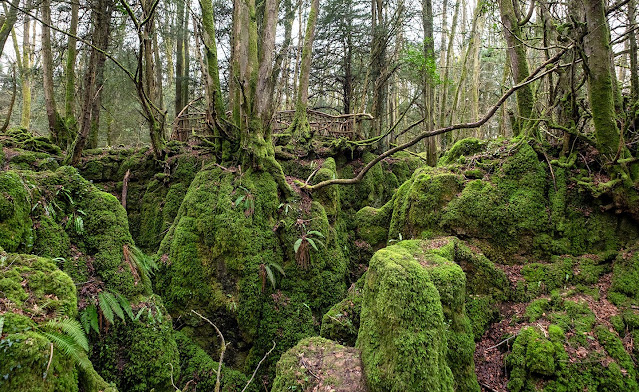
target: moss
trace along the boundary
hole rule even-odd
[[[450,164],[456,162],[460,157],[465,156],[470,156],[478,153],[483,151],[486,147],[487,143],[482,140],[474,138],[467,138],[458,141],[441,157],[438,163],[442,165]]]
[[[0,389],[10,391],[96,391],[115,392],[112,388],[99,376],[91,366],[79,372],[72,358],[64,354],[64,350],[57,341],[51,341],[41,328],[46,328],[46,322],[54,318],[74,318],[77,314],[77,302],[75,285],[69,277],[57,268],[51,260],[31,255],[8,254],[0,259],[0,267],[4,272],[0,282],[0,292],[4,295],[0,299],[2,310],[0,317],[3,326],[0,336]]]
[[[608,296],[611,302],[618,306],[621,305],[639,304],[639,294],[636,288],[636,283],[639,278],[639,252],[634,248],[624,252],[620,253],[614,262],[613,267],[613,272],[612,281]]]
[[[476,341],[480,340],[483,335],[491,324],[499,320],[499,312],[495,306],[496,302],[491,295],[475,295],[467,297],[466,308],[465,306],[466,313],[470,320],[472,330],[474,339]]]
[[[54,349],[49,371],[46,378],[44,378],[49,361],[51,343],[42,335],[33,331],[26,330],[19,332],[10,333],[0,339],[0,389],[8,391],[32,392],[49,391],[78,391],[78,376],[72,361],[63,355],[62,351]]]
[[[14,252],[19,249],[28,250],[29,246],[33,244],[32,222],[30,218],[31,204],[31,199],[29,193],[29,187],[16,172],[6,171],[0,174],[0,245],[8,252]]]
[[[261,367],[261,374],[273,375],[277,356],[305,337],[319,333],[319,318],[334,304],[341,300],[346,290],[346,260],[335,229],[331,226],[324,207],[316,202],[304,205],[295,201],[289,202],[289,209],[281,208],[277,185],[271,174],[260,172],[234,173],[222,171],[219,167],[210,166],[199,172],[189,188],[175,220],[160,248],[159,255],[164,264],[157,276],[156,287],[163,296],[172,315],[185,323],[184,333],[195,340],[213,356],[219,346],[215,332],[189,313],[192,308],[212,319],[225,332],[225,338],[233,344],[227,353],[227,364],[240,369],[252,369],[276,340],[279,346]],[[293,244],[313,229],[324,236],[325,247],[317,244],[318,250],[308,247],[309,266],[305,269],[297,264]],[[261,265],[276,264],[284,269],[286,276],[281,276],[272,268],[277,277],[277,287],[274,291],[267,280],[260,277]],[[239,197],[242,202],[235,206]]]
[[[388,239],[388,229],[390,222],[392,210],[392,205],[390,201],[380,209],[368,206],[363,208],[356,213],[355,217],[357,232],[360,238],[372,246],[377,247],[385,245]]]
[[[364,287],[360,330],[356,346],[362,350],[362,360],[370,391],[394,391],[453,390],[453,377],[446,360],[447,345],[442,306],[437,289],[431,280],[427,271],[414,259],[409,251],[402,247],[394,246],[377,251],[371,260]],[[420,326],[419,330],[414,329],[415,324]]]
[[[544,337],[538,329],[530,327],[522,329],[514,342],[511,353],[506,358],[506,363],[510,370],[510,378],[508,384],[508,389],[514,392],[532,390],[536,390],[535,385],[538,379],[555,376],[566,357],[565,351],[562,342],[564,338],[563,331],[559,327],[550,325],[549,330],[549,338]]]
[[[421,233],[427,230],[436,234],[441,233],[440,222],[443,216],[445,206],[456,197],[461,189],[462,178],[455,174],[428,167],[424,167],[417,170],[411,179],[400,186],[393,200],[393,210],[389,233],[389,239],[397,239],[401,235],[404,239],[420,237]]]
[[[534,301],[529,305],[526,308],[524,315],[524,317],[528,319],[529,322],[533,322],[544,316],[546,312],[550,309],[550,300],[541,298],[543,299],[538,299]]]
[[[633,390],[639,389],[635,380],[636,376],[635,365],[630,355],[626,351],[622,342],[616,334],[610,331],[606,327],[599,325],[594,330],[598,340],[605,349],[608,354],[624,369],[624,374],[626,374],[628,379],[629,387],[631,386]]]
[[[356,342],[360,324],[360,320],[362,296],[362,291],[366,274],[364,274],[356,283],[351,286],[345,299],[344,299],[329,309],[330,310],[323,315],[320,335],[324,338],[332,340],[347,346],[354,346]]]
[[[361,372],[361,364],[359,358],[359,352],[355,349],[339,345],[332,341],[319,337],[310,337],[302,340],[295,346],[283,354],[277,364],[277,373],[271,392],[298,391],[313,391],[319,388],[339,392],[362,392],[367,390]]]
[[[182,387],[184,391],[190,391],[201,390],[210,391],[214,389],[216,383],[218,367],[218,362],[214,361],[206,352],[185,335],[180,332],[175,332],[175,338],[180,355],[181,375],[176,384]],[[248,381],[248,377],[242,373],[231,369],[223,364],[222,369],[222,374],[220,379],[222,392],[232,392],[242,390]],[[255,392],[258,390],[259,380],[254,380],[246,391]]]
[[[0,280],[0,290],[3,294],[4,308],[15,311],[37,318],[53,314],[54,315],[74,317],[77,315],[77,300],[75,286],[69,276],[59,270],[55,263],[49,259],[28,255],[10,254],[0,259],[0,267],[4,271]]]
[[[179,354],[178,349],[173,333],[171,320],[157,297],[151,297],[137,306],[148,308],[138,320],[128,320],[127,325],[118,320],[100,339],[93,348],[91,358],[100,370],[105,380],[115,383],[120,390],[131,391],[174,391],[171,381],[171,376],[178,380],[180,373]],[[138,309],[133,310],[137,313]]]

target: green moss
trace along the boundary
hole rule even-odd
[[[409,251],[402,247],[394,246],[377,251],[371,260],[364,287],[360,330],[356,346],[361,349],[364,370],[371,391],[398,391],[453,390],[453,377],[446,360],[447,346],[443,312],[438,292],[427,271],[414,259]],[[420,326],[419,330],[414,329],[415,324]]]
[[[150,310],[151,318],[147,309],[138,320],[128,320],[126,324],[120,321],[116,321],[94,346],[91,357],[93,362],[97,365],[105,379],[116,384],[118,389],[128,391],[174,391],[171,381],[171,374],[175,379],[179,379],[180,371],[179,352],[173,333],[171,320],[158,297],[152,297],[137,305]],[[133,310],[137,313],[138,309]]]
[[[319,337],[310,337],[302,340],[295,346],[283,354],[277,364],[277,370],[276,377],[273,383],[272,392],[298,391],[309,391],[323,389],[341,392],[366,390],[365,381],[361,375],[361,366],[358,350],[342,346],[332,341]]]
[[[185,335],[180,332],[175,332],[175,338],[180,355],[181,375],[176,384],[185,390],[196,390],[213,391],[216,383],[218,367],[218,362],[214,361],[206,352]],[[222,392],[233,392],[242,390],[248,381],[248,377],[243,373],[233,370],[223,364],[222,369],[222,374],[220,379]],[[253,392],[258,391],[259,380],[254,380],[246,391]]]
[[[385,245],[388,239],[388,229],[390,222],[392,210],[392,204],[390,202],[378,209],[368,206],[363,208],[356,213],[355,217],[357,232],[360,238],[373,247]]]
[[[535,383],[538,378],[555,376],[562,362],[566,357],[563,345],[561,341],[563,338],[563,331],[558,326],[551,326],[554,330],[549,334],[549,338],[544,337],[537,328],[527,327],[522,329],[514,342],[511,353],[506,358],[506,363],[511,370],[508,385],[508,389],[514,392],[532,390],[536,390]]]
[[[620,253],[614,262],[613,267],[613,272],[612,283],[610,288],[608,297],[616,306],[635,304],[639,303],[639,293],[636,287],[636,283],[639,279],[639,253],[635,249],[631,249],[625,252]]]
[[[474,138],[468,138],[457,141],[440,159],[438,164],[444,165],[453,163],[457,161],[460,157],[465,156],[470,156],[482,152],[486,147],[487,143],[482,140]]]
[[[389,233],[389,239],[398,239],[400,235],[405,239],[420,237],[421,233],[428,230],[436,234],[441,233],[440,222],[443,217],[444,209],[449,202],[455,198],[461,189],[462,178],[455,174],[428,167],[424,167],[417,170],[411,179],[400,186],[393,200],[393,210]]]
[[[329,309],[323,317],[320,334],[323,338],[329,339],[348,346],[354,346],[356,342],[360,324],[360,320],[362,296],[362,290],[364,285],[366,273],[356,283],[351,286],[345,299],[344,299]]]
[[[524,317],[528,319],[529,322],[533,322],[544,316],[546,312],[550,309],[550,300],[542,298],[534,301],[529,305],[526,308],[524,315]]]
[[[32,222],[30,218],[31,204],[31,199],[29,195],[29,187],[16,172],[7,171],[0,173],[0,245],[8,252],[14,252],[20,249],[27,250],[33,243]]]
[[[467,300],[465,309],[470,321],[474,339],[476,341],[480,340],[483,335],[491,324],[499,320],[499,312],[495,306],[496,302],[491,295],[474,295],[468,297]]]
[[[629,385],[632,385],[632,389],[635,390],[639,389],[635,380],[636,376],[635,365],[630,355],[626,351],[622,342],[616,334],[609,331],[606,327],[599,325],[594,330],[598,340],[602,345],[610,356],[624,369],[624,373],[627,374]]]
[[[346,291],[346,260],[335,229],[331,224],[322,204],[314,202],[304,206],[297,201],[290,202],[287,209],[281,208],[277,185],[271,174],[260,172],[232,173],[210,166],[199,172],[191,184],[172,226],[162,243],[159,253],[163,266],[157,276],[156,287],[163,296],[172,315],[189,326],[182,330],[214,356],[218,346],[216,333],[189,312],[194,309],[211,318],[224,330],[226,339],[233,344],[227,354],[228,364],[238,369],[252,369],[272,345],[273,339],[278,342],[277,348],[261,367],[262,374],[273,375],[277,356],[305,337],[319,333],[319,318],[334,304],[340,301]],[[308,246],[309,267],[305,269],[297,264],[293,244],[311,230],[323,233],[325,246],[316,243],[318,250]],[[260,270],[269,263],[276,263],[284,269],[286,276],[281,276],[272,268],[277,277],[277,288],[273,290],[268,280],[261,281]]]
[[[17,310],[32,317],[41,317],[52,314],[73,317],[77,316],[77,300],[75,286],[69,276],[59,270],[55,263],[49,259],[28,255],[9,254],[5,257],[0,258],[0,268],[4,271],[0,279],[0,291],[6,301],[5,305],[10,309]]]

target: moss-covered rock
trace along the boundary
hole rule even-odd
[[[308,392],[318,390],[328,390],[338,392],[367,392],[366,381],[362,372],[362,367],[359,350],[349,347],[345,347],[323,338],[317,337],[303,339],[295,346],[283,354],[277,364],[277,373],[271,392],[300,391]]]
[[[176,384],[180,386],[184,392],[201,390],[210,391],[214,390],[217,378],[217,374],[219,363],[213,359],[201,348],[185,335],[180,332],[175,332],[175,338],[180,356],[181,375]],[[248,377],[243,373],[233,370],[222,364],[222,374],[220,378],[221,392],[231,392],[240,391],[245,387],[248,382]],[[245,391],[251,392],[255,392],[259,390],[258,383],[260,381],[254,380]]]
[[[84,339],[84,334],[77,323],[73,324],[71,320],[77,315],[77,301],[75,285],[69,276],[60,270],[52,260],[31,255],[9,254],[0,254],[0,269],[4,270],[0,283],[0,389],[10,391],[106,391],[115,392],[115,388],[111,387],[97,374],[88,360],[85,350],[78,342]]]
[[[341,246],[335,246],[338,240],[336,229],[331,224],[322,204],[302,200],[289,202],[286,208],[281,205],[276,183],[270,174],[262,172],[231,172],[212,165],[200,171],[190,186],[173,225],[161,245],[159,255],[163,265],[155,283],[172,315],[184,322],[183,332],[214,356],[219,348],[215,331],[189,311],[193,308],[215,322],[231,343],[224,362],[237,369],[252,369],[272,345],[273,340],[279,342],[276,349],[259,371],[272,375],[277,356],[305,337],[316,335],[319,331],[319,319],[331,306],[342,299],[346,291],[347,262]],[[271,283],[266,270],[268,266],[275,281]],[[284,277],[278,271],[279,267],[286,273]],[[313,248],[308,238],[315,239]]]
[[[396,391],[453,390],[453,375],[447,363],[447,345],[443,311],[440,296],[428,273],[405,247],[392,246],[377,251],[371,260],[364,286],[360,330],[356,346],[362,350],[362,359],[367,381],[371,391]]]
[[[349,288],[346,298],[341,301],[329,309],[330,310],[323,315],[320,335],[325,338],[347,346],[354,346],[356,342],[360,324],[360,319],[362,294],[366,273],[358,281]]]
[[[4,248],[7,252],[14,252],[23,247],[27,252],[33,245],[32,222],[30,218],[31,206],[31,197],[29,193],[29,187],[16,172],[8,171],[0,172],[0,246]]]

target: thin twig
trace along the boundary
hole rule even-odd
[[[48,363],[46,369],[44,373],[43,380],[46,380],[50,367],[51,363],[52,363],[54,346],[53,343],[50,343],[50,354]]]
[[[497,344],[493,346],[486,348],[485,351],[496,348],[507,342],[512,339],[518,336],[518,334],[513,335],[503,340]]]
[[[214,392],[220,392],[222,366],[224,355],[226,348],[226,343],[223,335],[216,325],[207,318],[202,315],[194,310],[190,310],[195,314],[210,324],[214,328],[221,340],[221,348],[219,362],[218,366],[217,377]]]
[[[273,346],[264,356],[260,361],[254,371],[251,377],[248,381],[244,388],[243,388],[241,392],[245,392],[245,391],[248,387],[254,378],[260,366],[267,357],[274,349],[276,347],[276,343],[277,342],[273,341]]]

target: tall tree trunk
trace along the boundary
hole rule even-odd
[[[17,16],[18,8],[20,0],[12,0],[9,7],[4,6],[5,16],[4,14],[4,19],[0,25],[0,56],[2,55],[4,47],[8,38],[12,31],[14,25],[17,20]]]
[[[187,18],[185,17],[186,9],[186,0],[177,3],[177,15],[175,25],[176,49],[175,74],[176,81],[175,86],[175,114],[176,118],[178,115],[187,104],[185,97],[185,90],[188,90],[188,81],[185,69],[185,60],[187,56],[185,48],[185,35],[184,28]],[[181,138],[183,135],[179,133],[178,137]],[[178,126],[183,127],[182,123]]]
[[[312,136],[307,116],[308,100],[308,93],[312,55],[312,50],[319,10],[319,0],[312,0],[311,4],[311,8],[308,16],[301,59],[297,97],[295,111],[295,115],[289,130],[297,139],[308,139]]]
[[[585,61],[587,66],[587,74],[588,96],[592,112],[592,116],[595,129],[595,135],[599,151],[609,158],[615,157],[620,147],[620,136],[616,121],[613,79],[611,65],[610,35],[605,13],[605,6],[603,0],[584,0],[587,33],[584,38]]]
[[[71,7],[71,19],[69,32],[65,70],[65,121],[67,129],[72,130],[75,132],[77,127],[77,121],[75,117],[75,70],[77,54],[77,41],[75,37],[77,33],[79,17],[79,3],[75,2],[72,2]]]
[[[50,0],[42,0],[41,5],[41,11],[43,23],[41,27],[42,53],[42,67],[43,87],[46,111],[50,136],[51,140],[60,147],[66,147],[70,135],[68,133],[64,123],[58,111],[55,99],[53,75],[53,59],[51,45],[51,31],[49,26],[51,26],[51,7]]]
[[[31,112],[31,92],[32,72],[33,50],[33,46],[31,43],[31,22],[27,17],[24,22],[23,29],[22,56],[19,65],[22,83],[22,99],[21,122],[21,127],[27,130],[30,126]],[[14,36],[14,47],[17,57],[20,53],[15,36],[15,32],[13,32]]]
[[[454,48],[454,41],[458,20],[459,11],[461,0],[456,0],[453,17],[451,25],[451,30],[449,35],[448,42],[443,70],[444,74],[442,80],[442,91],[440,105],[439,126],[441,127],[446,125],[446,109],[451,110],[455,110],[448,107],[448,92],[450,88],[449,83],[449,78],[453,52]],[[448,144],[445,142],[450,139],[450,135],[442,135],[444,144]]]
[[[82,152],[85,147],[93,125],[99,112],[99,106],[96,107],[95,102],[101,94],[101,88],[98,84],[100,81],[100,68],[104,68],[105,56],[103,52],[107,50],[110,32],[110,24],[111,14],[113,7],[112,0],[96,0],[92,5],[92,20],[93,24],[92,41],[93,48],[91,48],[87,65],[85,72],[80,127],[79,131],[74,143],[71,154],[67,155],[67,162],[74,166],[78,164],[80,160]]]
[[[503,28],[503,32],[508,47],[507,51],[510,62],[511,73],[514,84],[518,84],[529,76],[529,71],[528,62],[526,56],[526,46],[522,43],[523,36],[512,0],[499,0],[500,11]],[[528,120],[532,117],[533,103],[533,93],[529,84],[517,90],[516,95],[518,114],[516,124],[513,124],[513,132],[517,137],[523,130],[527,129]]]
[[[484,4],[481,0],[477,5],[476,14],[471,31],[471,42],[469,43],[472,48],[473,69],[472,82],[471,86],[472,94],[471,121],[476,121],[480,115],[480,95],[481,73],[481,60],[480,56],[481,44],[481,36],[483,32],[485,16],[484,15]],[[475,137],[481,137],[481,127],[473,130]]]
[[[423,71],[422,80],[423,85],[422,90],[424,109],[424,115],[425,119],[424,123],[426,132],[433,130],[435,125],[434,116],[435,116],[434,105],[435,105],[434,82],[433,76],[430,72],[430,67],[427,66]],[[431,63],[435,64],[434,51],[433,7],[432,0],[423,0],[422,21],[424,32],[424,40],[423,47],[424,55],[427,64]],[[431,166],[436,166],[437,160],[436,137],[425,138],[427,158],[427,164]]]
[[[379,136],[383,127],[388,83],[387,84],[386,69],[387,38],[386,25],[384,15],[384,5],[382,0],[372,0],[371,4],[372,16],[372,32],[370,77],[374,83],[373,88],[371,113],[374,118],[372,125],[372,136]]]
[[[206,67],[206,86],[207,118],[207,122],[215,137],[215,143],[218,150],[223,148],[221,137],[226,132],[226,123],[220,120],[226,120],[226,116],[223,104],[219,74],[217,51],[217,46],[215,34],[215,25],[213,5],[211,0],[200,0],[200,5],[202,12],[203,41],[205,49]]]
[[[628,31],[630,66],[631,95],[634,102],[639,101],[639,68],[637,54],[638,56],[637,41],[637,32],[632,30],[636,25],[636,5],[634,0],[628,2]]]

